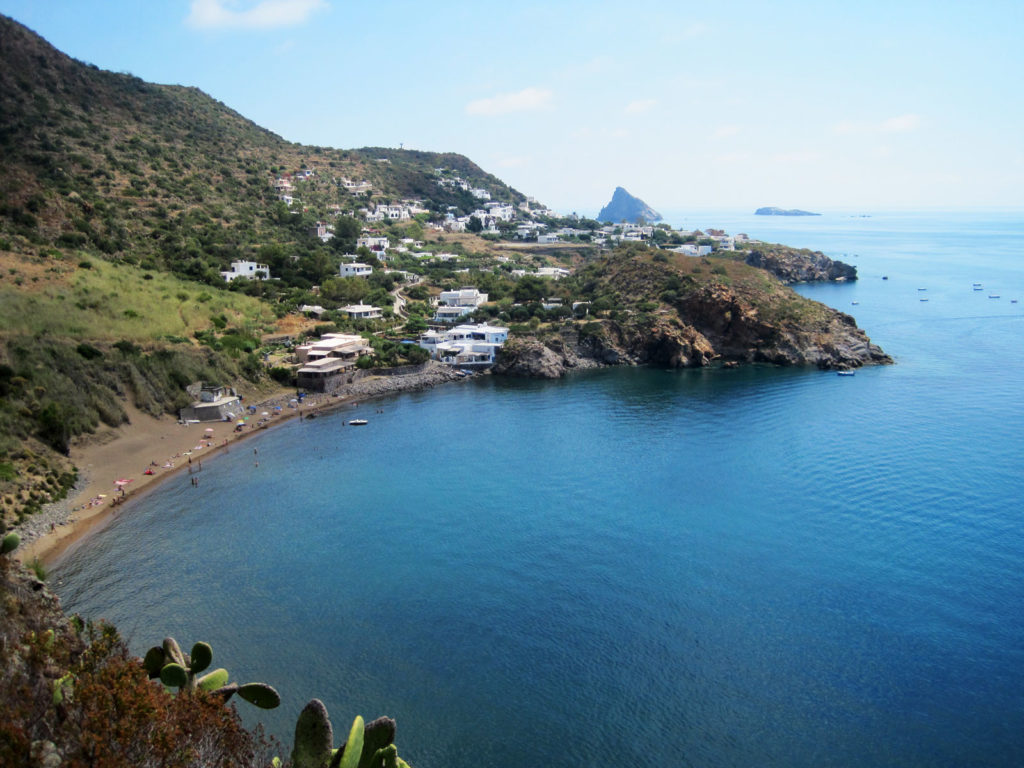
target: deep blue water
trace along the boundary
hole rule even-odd
[[[417,768],[567,766],[1014,766],[1024,762],[1024,307],[1009,300],[1024,297],[1024,216],[994,213],[783,219],[723,214],[688,226],[717,226],[846,257],[861,270],[857,284],[802,287],[801,292],[850,313],[898,363],[843,377],[821,372],[767,368],[674,372],[628,369],[581,374],[560,382],[522,382],[491,377],[400,397],[267,432],[206,463],[198,490],[183,476],[123,509],[117,521],[54,569],[66,609],[115,621],[139,653],[170,633],[185,644],[205,638],[236,679],[274,683],[286,702],[264,720],[288,743],[298,711],[313,696],[324,699],[340,732],[355,714],[397,717],[400,752]],[[341,419],[369,418],[367,428],[341,427]]]

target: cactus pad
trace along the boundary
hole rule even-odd
[[[326,708],[320,700],[314,698],[304,708],[300,714],[296,724],[294,743],[291,759],[293,768],[324,768],[330,761],[333,742],[333,733]]]
[[[208,643],[200,642],[195,643],[191,651],[189,667],[193,673],[200,673],[209,667],[212,661],[213,652],[211,647]]]
[[[171,663],[164,666],[160,672],[160,678],[165,686],[182,688],[188,683],[188,672],[184,667],[176,663]]]
[[[281,702],[280,696],[276,690],[271,686],[264,683],[255,682],[245,684],[239,687],[238,694],[241,698],[258,707],[265,709],[272,709],[278,707]]]

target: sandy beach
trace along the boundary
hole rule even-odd
[[[107,428],[73,442],[69,455],[79,472],[79,480],[65,499],[48,505],[17,529],[23,540],[16,554],[23,563],[37,559],[49,567],[58,562],[68,550],[115,519],[123,503],[173,476],[187,472],[201,482],[202,464],[253,434],[297,418],[369,399],[425,388],[460,379],[453,371],[439,364],[431,364],[412,374],[391,376],[366,376],[335,395],[309,395],[299,407],[293,407],[294,389],[281,389],[262,397],[258,402],[244,401],[248,412],[254,406],[245,427],[237,432],[235,422],[210,422],[183,424],[170,416],[155,418],[126,405],[130,422],[115,428]]]

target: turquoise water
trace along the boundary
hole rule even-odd
[[[183,476],[123,509],[117,521],[54,569],[66,608],[115,621],[140,653],[169,633],[185,643],[206,638],[237,680],[264,679],[279,688],[286,703],[264,719],[287,742],[302,704],[314,696],[324,699],[339,729],[355,715],[397,717],[400,750],[417,768],[568,765],[819,766],[1008,766],[1024,764],[1024,413],[1024,310],[1010,298],[1024,298],[1024,216],[906,215],[759,221],[762,217],[715,218],[729,230],[847,255],[862,273],[858,284],[803,287],[801,292],[849,312],[898,363],[848,376],[773,368],[672,372],[632,369],[592,372],[553,383],[485,378],[371,404],[261,434],[205,465],[198,490]],[[342,418],[367,417],[367,428],[342,427]]]

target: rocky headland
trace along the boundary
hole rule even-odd
[[[670,369],[758,363],[840,370],[893,362],[891,358],[868,338],[851,316],[801,297],[768,272],[737,261],[680,257],[666,261],[664,256],[637,250],[621,254],[595,270],[595,279],[608,294],[636,297],[631,308],[606,317],[564,325],[556,332],[509,339],[493,371],[499,374],[557,379],[573,369],[614,365],[648,365]]]
[[[762,244],[750,251],[745,260],[748,265],[767,270],[786,284],[829,281],[838,282],[853,281],[857,279],[856,267],[830,258],[819,252],[776,245]]]

